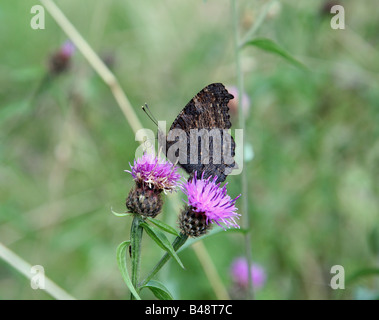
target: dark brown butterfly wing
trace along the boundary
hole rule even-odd
[[[167,139],[166,146],[167,155],[172,162],[175,162],[179,156],[179,163],[184,170],[192,176],[195,171],[197,172],[197,178],[201,178],[203,172],[205,178],[212,176],[218,176],[217,182],[223,182],[231,171],[235,166],[235,162],[232,158],[235,154],[235,143],[233,138],[225,131],[231,127],[228,103],[233,97],[225,88],[223,84],[219,83],[215,83],[209,85],[203,89],[192,99],[188,103],[185,107],[179,114],[171,126],[170,131],[174,129],[181,129],[186,135],[186,153],[187,157],[180,158],[178,149],[173,153],[168,151],[179,141],[179,136],[174,139]],[[192,129],[198,132],[197,140],[191,140]],[[202,145],[202,141],[209,141],[209,148]],[[229,152],[229,156],[225,157],[224,150]],[[197,152],[192,152],[197,145]]]

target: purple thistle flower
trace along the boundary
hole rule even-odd
[[[188,199],[187,204],[191,209],[192,212],[195,212],[199,215],[203,216],[207,225],[210,223],[215,223],[225,229],[221,224],[222,223],[229,227],[239,228],[239,226],[234,219],[241,215],[236,212],[237,210],[235,204],[236,200],[242,195],[237,196],[234,200],[228,194],[227,196],[226,183],[223,187],[219,187],[221,183],[216,184],[217,179],[217,175],[211,180],[212,177],[208,177],[207,179],[203,179],[204,173],[202,175],[202,179],[198,180],[195,173],[193,179],[181,186],[182,191],[187,195]]]
[[[124,171],[131,174],[136,183],[145,184],[150,188],[155,188],[159,190],[167,191],[171,191],[175,189],[177,185],[177,183],[181,176],[177,171],[177,167],[172,164],[171,162],[160,159],[151,154],[145,154],[140,158],[134,161],[134,166],[130,165],[132,171],[126,170]]]
[[[241,257],[234,260],[231,266],[231,275],[234,283],[238,286],[242,288],[248,288],[248,264],[246,258]],[[252,279],[253,280],[254,288],[259,288],[263,287],[266,281],[266,274],[264,268],[258,264],[253,263],[250,270]]]

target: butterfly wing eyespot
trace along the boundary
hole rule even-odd
[[[177,129],[183,130],[186,134],[185,145],[181,145],[181,149],[169,152],[169,148],[176,148],[180,138],[166,140],[166,150],[174,159],[169,158],[173,163],[179,159],[179,165],[192,177],[194,172],[198,172],[196,177],[200,179],[204,172],[204,178],[211,176],[218,176],[217,183],[225,181],[227,176],[236,165],[235,160],[225,162],[223,154],[225,148],[234,158],[235,150],[235,143],[233,138],[227,131],[231,126],[228,104],[228,102],[235,97],[227,91],[222,83],[214,83],[205,87],[194,97],[190,100],[171,125],[170,130]],[[187,156],[179,157],[179,153],[185,151]],[[193,154],[196,148],[197,143],[197,154]],[[197,132],[198,136],[190,136]],[[202,144],[204,138],[207,143]]]

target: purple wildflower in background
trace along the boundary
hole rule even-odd
[[[241,257],[234,260],[231,266],[231,274],[234,284],[241,288],[246,289],[248,286],[248,276],[249,278],[248,269],[248,264],[246,258]],[[253,263],[250,270],[252,279],[254,287],[258,289],[264,286],[266,279],[266,274],[264,268],[258,264]]]
[[[75,45],[69,40],[68,40],[61,46],[60,51],[61,55],[67,58],[69,58],[75,53],[76,49]]]
[[[48,66],[49,70],[52,75],[57,75],[69,69],[71,61],[71,59],[76,49],[75,48],[74,44],[69,40],[67,40],[59,49],[59,50],[52,54],[48,62]]]
[[[214,223],[224,228],[222,225],[223,224],[229,228],[231,227],[238,228],[240,226],[236,223],[235,219],[239,217],[235,203],[240,196],[233,199],[227,194],[226,184],[222,187],[220,187],[220,183],[216,185],[217,176],[204,179],[203,180],[204,172],[201,179],[197,179],[195,172],[193,179],[189,181],[181,186],[182,191],[186,194],[188,198],[187,205],[180,218],[180,226],[183,232],[188,235],[197,237],[205,233],[210,228],[210,223]]]
[[[132,171],[126,170],[124,171],[131,174],[136,183],[145,184],[150,188],[154,188],[165,191],[171,191],[175,189],[179,180],[181,176],[177,171],[177,167],[170,162],[169,161],[161,160],[157,157],[151,154],[145,154],[140,158],[134,161],[134,166],[130,165]]]

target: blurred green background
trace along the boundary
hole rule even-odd
[[[249,214],[251,223],[251,241],[253,260],[263,266],[267,275],[266,285],[255,293],[257,299],[362,299],[379,297],[379,278],[364,270],[378,270],[379,256],[379,124],[379,51],[379,8],[376,1],[339,1],[345,8],[346,30],[333,30],[330,25],[331,14],[323,9],[324,1],[283,0],[272,5],[256,36],[271,39],[308,67],[307,73],[282,58],[251,46],[240,50],[245,91],[250,100],[250,109],[246,117],[245,142],[254,149],[254,158],[246,163],[243,172],[248,178],[248,213],[241,210],[241,199],[236,203],[243,215]],[[68,38],[45,10],[45,30],[32,30],[30,8],[39,1],[2,0],[0,7],[0,242],[32,265],[42,265],[47,276],[77,299],[129,299],[129,293],[117,267],[115,250],[119,243],[128,239],[131,219],[115,217],[109,208],[123,212],[126,195],[134,183],[125,171],[133,160],[137,145],[134,134],[109,89],[78,50],[72,57],[70,69],[45,81],[50,57]],[[221,82],[230,87],[237,85],[234,49],[232,12],[229,0],[187,1],[66,0],[55,2],[93,48],[108,64],[118,79],[144,127],[155,130],[155,126],[139,108],[146,102],[158,119],[171,123],[192,96],[209,83]],[[170,263],[159,273],[159,278],[172,292],[176,299],[213,299],[217,297],[195,252],[190,247],[179,254],[187,270]],[[227,291],[233,292],[230,266],[234,258],[244,255],[244,239],[242,234],[222,232],[203,241]],[[28,280],[0,258],[0,299],[52,299],[44,290],[33,290]],[[242,38],[257,20],[269,1],[238,1],[240,34]],[[144,236],[141,274],[145,275],[164,253],[154,242]],[[160,218],[174,226],[183,194],[169,194]],[[331,290],[330,285],[332,265],[343,265],[346,277],[345,290]],[[229,176],[228,193],[233,197],[241,193],[241,176]],[[238,128],[237,116],[232,113],[233,129]],[[150,292],[142,291],[143,298],[153,298]]]

